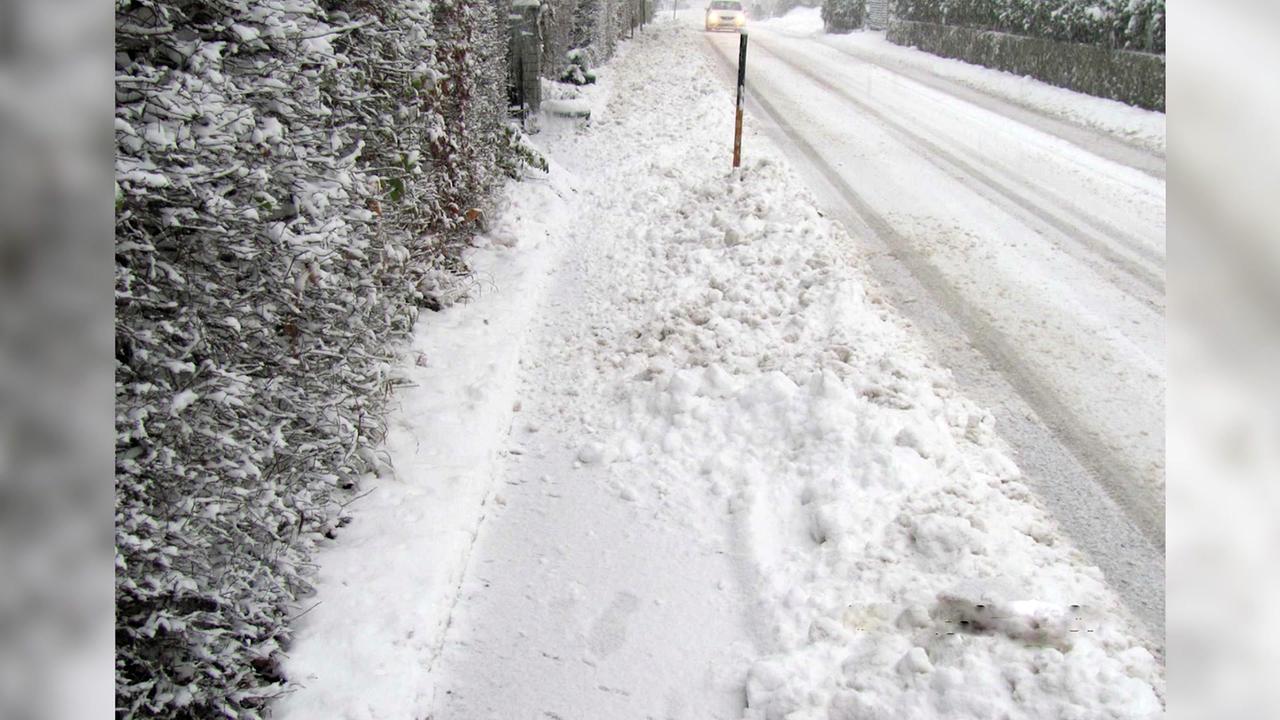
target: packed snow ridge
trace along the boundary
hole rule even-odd
[[[584,306],[542,308],[543,323],[578,323],[565,345],[528,359],[548,385],[512,389],[513,399],[527,397],[518,440],[526,450],[553,437],[566,443],[539,452],[568,454],[584,477],[596,478],[641,519],[687,528],[691,542],[726,548],[742,567],[733,582],[751,610],[740,620],[752,640],[740,673],[745,720],[940,718],[1147,718],[1162,714],[1164,667],[1138,637],[1100,573],[1070,546],[1019,478],[988,413],[960,395],[940,360],[926,357],[914,329],[882,301],[857,258],[858,240],[816,210],[813,198],[774,148],[748,125],[745,165],[731,173],[726,153],[734,102],[686,27],[656,24],[637,36],[595,85],[568,93],[593,107],[591,122],[547,118],[537,142],[575,179],[561,202],[581,220],[559,239],[565,269],[541,260],[549,285],[574,281]],[[504,247],[481,251],[513,263],[530,262],[514,249]],[[501,245],[520,247],[519,229],[506,226]],[[624,642],[681,642],[630,635]],[[360,631],[313,627],[312,634]]]
[[[753,664],[748,681],[749,718],[997,717],[1016,710],[1026,717],[1108,717],[1160,712],[1154,657],[1108,616],[1115,605],[1100,577],[1063,543],[1017,479],[1017,470],[996,443],[989,415],[954,394],[949,376],[920,356],[901,322],[871,295],[843,254],[839,228],[817,216],[790,173],[768,158],[718,181],[689,166],[652,168],[677,180],[683,202],[663,213],[635,245],[643,250],[609,255],[624,276],[643,280],[620,288],[623,352],[615,359],[633,381],[621,389],[627,408],[621,428],[603,443],[584,446],[581,460],[614,461],[614,474],[631,495],[657,501],[659,492],[713,497],[711,525],[727,518],[753,558],[772,651]]]

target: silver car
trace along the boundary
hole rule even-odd
[[[705,31],[720,30],[732,30],[740,33],[746,22],[746,15],[742,3],[737,0],[712,0],[707,6],[705,14]]]

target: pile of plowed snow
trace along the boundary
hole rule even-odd
[[[610,336],[624,341],[602,344],[600,367],[618,368],[620,409],[615,432],[585,445],[579,459],[610,465],[624,496],[659,510],[674,503],[705,506],[705,533],[719,533],[727,522],[745,559],[746,592],[759,595],[762,650],[747,679],[750,719],[838,718],[1149,717],[1162,712],[1163,669],[1130,629],[1102,576],[1068,545],[1023,484],[993,431],[991,416],[956,393],[949,373],[926,360],[905,321],[880,302],[853,258],[844,230],[820,215],[799,181],[761,137],[749,135],[745,167],[732,173],[724,166],[730,99],[702,61],[671,66],[671,53],[702,59],[685,34],[674,34],[636,46],[627,61],[648,64],[645,96],[633,99],[659,116],[686,118],[679,144],[640,115],[620,115],[594,132],[597,147],[638,147],[634,159],[613,171],[617,194],[643,206],[626,242],[607,253],[614,299]]]

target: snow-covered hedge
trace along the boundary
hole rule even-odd
[[[580,50],[574,57],[584,58],[589,66],[594,66],[610,58],[616,50],[618,42],[629,33],[633,23],[652,21],[656,11],[656,0],[543,0],[544,38],[544,73],[551,78],[560,78],[568,68],[571,50]]]
[[[898,19],[1003,32],[1040,38],[1164,54],[1165,50],[1165,0],[892,0],[891,14]]]
[[[821,7],[825,0],[748,0],[744,4],[747,8],[750,16],[754,19],[762,19],[766,17],[781,17],[798,7]]]
[[[1103,46],[1068,42],[957,26],[892,19],[885,37],[893,43],[1023,76],[1030,76],[1050,84],[1160,112],[1165,111],[1165,55],[1116,49]]]
[[[485,197],[504,171],[515,172],[514,133],[505,126],[505,7],[488,0],[365,0],[353,4],[306,0],[116,0],[116,384],[116,507],[117,715],[135,717],[258,717],[267,699],[283,690],[276,660],[288,638],[288,623],[308,591],[309,554],[317,538],[334,533],[363,476],[380,466],[381,408],[393,384],[391,346],[408,332],[420,307],[446,302],[463,269],[456,253],[483,214]]]
[[[821,14],[826,31],[842,32],[860,28],[864,25],[866,13],[866,0],[824,0],[821,9]]]

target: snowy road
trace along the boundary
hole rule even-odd
[[[1130,141],[1023,107],[913,67],[882,50],[878,55],[845,38],[781,32],[761,24],[751,29],[748,68],[749,110],[821,194],[825,208],[854,233],[878,239],[883,249],[867,259],[893,300],[946,357],[966,391],[992,410],[1036,488],[1078,545],[1087,550],[1157,637],[1163,636],[1165,187],[1163,155]],[[737,52],[737,36],[707,35],[709,48],[729,81]]]

